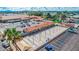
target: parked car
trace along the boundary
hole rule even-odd
[[[77,28],[71,27],[68,31],[72,33],[79,34],[77,32]]]

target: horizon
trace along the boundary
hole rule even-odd
[[[10,12],[23,11],[79,11],[79,7],[0,7],[0,12]]]

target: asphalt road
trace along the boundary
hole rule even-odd
[[[61,51],[79,51],[79,34],[78,35],[74,35],[70,37],[69,41],[62,47]],[[79,31],[77,32],[79,33]]]
[[[66,32],[62,34],[62,35],[58,37],[53,41],[48,44],[52,44],[52,45],[56,46],[55,51],[79,51],[79,34],[70,33],[71,32],[66,31]],[[63,45],[57,42],[60,40],[64,40],[64,44]],[[39,50],[40,51],[46,51],[46,49],[44,47]],[[79,33],[79,29],[78,32]]]

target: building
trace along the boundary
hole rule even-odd
[[[21,20],[19,21],[24,20],[28,20],[32,19],[37,20],[42,20],[44,19],[38,16],[30,16],[22,14],[21,15],[17,14],[12,14],[10,15],[0,15],[0,21],[4,21],[7,22],[5,21],[12,22],[17,21]]]

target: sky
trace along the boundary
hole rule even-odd
[[[0,11],[79,11],[79,7],[0,7]]]

